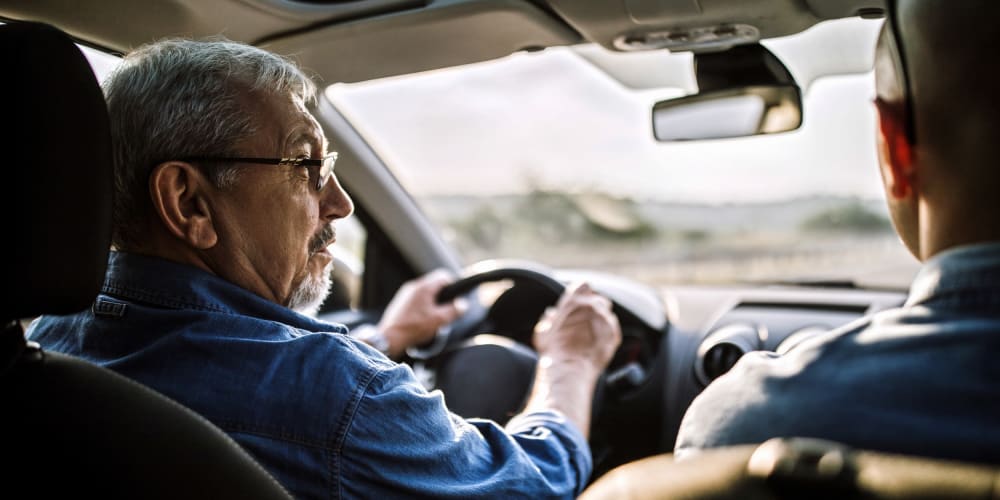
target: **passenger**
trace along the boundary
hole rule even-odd
[[[335,240],[334,222],[353,213],[352,202],[333,173],[323,130],[307,109],[316,88],[290,61],[256,48],[223,40],[177,40],[160,41],[133,51],[104,85],[113,130],[115,187],[113,250],[103,290],[90,311],[63,317],[41,317],[27,335],[49,349],[86,358],[150,386],[207,417],[249,451],[298,498],[368,497],[501,498],[573,497],[585,487],[593,467],[587,439],[595,383],[618,345],[621,333],[608,301],[583,284],[571,286],[535,330],[539,358],[533,392],[524,411],[503,428],[487,420],[465,420],[449,412],[440,393],[427,393],[408,368],[348,335],[347,329],[294,311],[314,308],[328,294],[331,256],[325,249]],[[456,304],[435,305],[434,296],[452,278],[437,271],[404,286],[389,305],[371,343],[385,336],[388,355],[397,356],[408,346],[422,342],[461,313]]]
[[[675,449],[676,457],[689,455],[698,449],[761,442],[773,437],[794,436],[824,438],[867,449],[987,463],[1000,463],[1000,362],[1000,227],[993,218],[1000,208],[1000,169],[996,165],[996,146],[1000,122],[1000,100],[996,99],[997,51],[995,20],[1000,18],[1000,3],[992,1],[900,0],[893,3],[877,44],[875,66],[881,173],[894,226],[907,247],[923,264],[902,307],[882,312],[799,345],[783,356],[767,353],[750,353],[697,397],[683,419]]]

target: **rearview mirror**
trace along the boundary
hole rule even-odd
[[[801,124],[800,94],[797,86],[754,86],[694,95],[657,103],[653,109],[653,121],[654,135],[658,141],[678,141],[731,138],[790,131],[798,128]]]
[[[652,110],[652,121],[654,136],[658,141],[680,141],[731,138],[783,132],[798,129],[802,124],[801,91],[791,75],[778,58],[760,44],[738,46],[726,51],[694,55],[695,72],[699,88],[699,93],[655,103]]]

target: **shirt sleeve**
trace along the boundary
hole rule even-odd
[[[492,421],[462,418],[448,411],[441,391],[427,392],[417,381],[408,365],[386,365],[372,379],[344,428],[340,463],[336,466],[341,492],[347,497],[390,498],[575,498],[585,486],[592,469],[590,451],[584,436],[559,413],[548,411],[525,414],[514,419],[503,429]]]
[[[773,371],[773,365],[776,357],[773,353],[753,352],[743,356],[729,372],[715,380],[700,394],[695,398],[682,419],[674,451],[675,459],[685,459],[693,456],[703,449],[763,442],[772,437],[772,429],[784,419],[785,412],[772,412],[769,408],[780,404],[780,394],[774,394],[768,381]]]

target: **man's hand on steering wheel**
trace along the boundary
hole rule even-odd
[[[598,374],[606,368],[621,341],[621,332],[618,319],[612,312],[611,303],[608,299],[596,293],[585,283],[577,283],[567,288],[555,306],[547,309],[535,328],[533,342],[540,356],[551,358],[555,362],[585,362],[593,366]]]
[[[444,286],[453,282],[455,277],[445,269],[438,269],[406,283],[400,288],[388,305],[377,327],[388,340],[388,356],[393,359],[398,359],[408,347],[424,344],[432,340],[440,328],[461,316],[465,311],[467,304],[462,297],[440,304],[436,302],[436,295]]]
[[[534,344],[540,356],[532,392],[525,411],[548,410],[558,410],[579,428],[583,435],[588,437],[594,392],[598,378],[607,366],[621,341],[621,331],[618,319],[612,311],[611,302],[606,298],[595,293],[587,284],[577,283],[567,288],[555,306],[545,313],[535,329]]]

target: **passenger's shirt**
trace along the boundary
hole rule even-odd
[[[244,289],[197,268],[143,256],[112,252],[103,290],[90,310],[70,316],[46,316],[34,321],[27,335],[45,348],[84,358],[144,383],[196,411],[230,434],[298,498],[571,498],[583,490],[592,468],[589,446],[580,431],[556,412],[535,412],[514,419],[503,428],[488,420],[464,419],[448,411],[440,391],[427,392],[407,365],[397,364],[370,347],[349,337],[344,326],[321,322],[268,301]]]
[[[770,438],[796,436],[828,439],[871,450],[989,463],[1000,463],[1000,254],[1000,243],[952,248],[928,260],[918,273],[904,306],[884,311],[799,344],[782,356],[767,352],[748,353],[727,373],[712,383],[692,404],[682,422],[674,453],[679,459],[699,449],[761,442]]]

